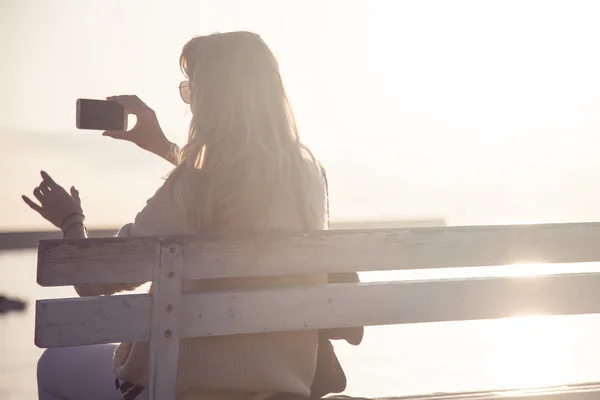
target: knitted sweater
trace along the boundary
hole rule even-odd
[[[178,396],[194,393],[194,398],[212,398],[219,397],[236,398],[244,394],[259,394],[285,392],[308,396],[315,373],[318,331],[289,332],[182,339],[180,343],[178,374]],[[163,185],[147,203],[146,207],[138,214],[133,222],[122,227],[117,236],[147,236],[185,234],[192,234],[188,227],[185,206],[186,200],[186,181],[195,177],[191,175],[177,180],[173,186]],[[245,287],[317,284],[327,283],[326,275],[307,275],[290,277],[216,279],[199,281],[183,281],[183,292],[241,289]],[[119,379],[141,386],[147,386],[149,373],[149,342],[120,343],[114,354],[114,370]],[[293,190],[290,184],[275,202],[260,225],[265,224],[273,230],[299,230],[303,229]],[[307,167],[314,171],[314,184],[312,192],[308,194],[309,205],[320,212],[323,217],[318,226],[309,227],[313,229],[326,229],[326,193],[319,168],[307,162]],[[125,290],[132,290],[140,285],[117,284],[88,284],[74,287],[81,296],[108,295]],[[185,174],[197,173],[189,171]]]

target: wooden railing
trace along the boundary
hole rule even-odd
[[[150,373],[150,399],[174,399],[177,378],[178,342],[180,338],[362,326],[501,318],[513,316],[524,309],[555,315],[600,313],[600,274],[566,274],[521,278],[512,277],[344,284],[182,294],[182,279],[201,279],[461,267],[500,266],[527,261],[553,263],[600,262],[600,223],[520,226],[490,226],[310,232],[306,234],[276,235],[261,238],[204,236],[200,237],[148,237],[42,241],[39,246],[38,283],[44,287],[91,283],[128,283],[153,282],[153,293],[69,299],[41,300],[37,302],[35,342],[41,348],[130,341],[149,340],[151,348]]]

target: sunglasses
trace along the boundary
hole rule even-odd
[[[182,99],[186,104],[190,104],[191,99],[191,95],[190,82],[186,80],[187,81],[182,81],[179,86],[179,89],[180,95]]]

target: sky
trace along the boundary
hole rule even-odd
[[[117,94],[136,94],[155,110],[168,137],[183,145],[190,113],[180,99],[177,88],[183,78],[177,62],[183,44],[194,35],[245,29],[260,33],[277,55],[303,137],[327,167],[331,188],[331,209],[333,219],[443,218],[452,225],[587,221],[600,220],[600,145],[600,2],[579,0],[453,0],[255,1],[61,0],[46,2],[34,0],[0,0],[0,47],[2,62],[0,73],[0,166],[3,186],[0,201],[0,230],[51,227],[22,204],[19,195],[30,192],[39,182],[38,170],[44,169],[66,186],[75,185],[79,187],[90,226],[113,225],[130,221],[156,189],[170,166],[132,145],[100,137],[97,132],[74,130],[76,98],[101,98]]]

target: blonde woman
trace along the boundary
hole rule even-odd
[[[137,126],[129,132],[105,132],[106,136],[128,140],[171,161],[176,167],[133,222],[122,227],[117,235],[126,236],[243,232],[259,234],[271,231],[317,230],[326,228],[327,206],[326,189],[322,169],[309,150],[300,140],[275,57],[259,36],[248,32],[232,32],[192,38],[184,47],[180,59],[181,68],[187,78],[179,87],[183,100],[190,104],[193,116],[190,125],[188,142],[181,150],[166,139],[152,110],[135,96],[115,96],[110,99],[125,106],[128,112],[137,116]],[[181,340],[180,361],[178,369],[178,398],[231,399],[264,398],[283,393],[306,397],[310,395],[316,367],[318,331],[296,332],[188,339]],[[89,346],[46,350],[38,364],[38,390],[40,399],[142,399],[147,397],[148,369],[148,343],[141,342],[112,345]],[[73,186],[69,193],[42,171],[42,183],[32,191],[38,202],[23,196],[27,204],[56,226],[62,229],[65,238],[86,238],[83,207],[78,192]],[[326,281],[326,275],[261,279],[229,279],[209,281],[188,281],[183,285],[186,291],[233,289],[254,286],[319,284]],[[81,296],[107,295],[136,288],[130,285],[82,285],[75,288]]]

